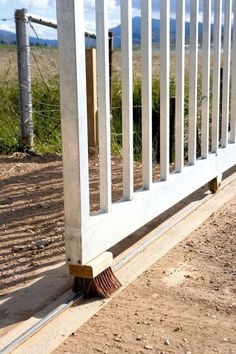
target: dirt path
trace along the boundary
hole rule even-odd
[[[235,332],[236,314],[236,301],[234,285],[236,270],[235,260],[236,212],[236,198],[226,208],[210,218],[204,226],[167,256],[159,262],[110,303],[109,305],[71,337],[55,352],[86,353],[117,353],[121,352],[136,353],[147,353],[152,351],[158,353],[191,353],[208,354],[216,352],[223,354],[236,352]],[[15,292],[25,283],[26,288],[38,275],[38,270],[43,275],[44,270],[55,266],[64,260],[64,244],[63,235],[64,229],[62,171],[61,159],[57,157],[35,157],[22,154],[16,154],[6,157],[0,156],[0,187],[1,191],[0,204],[1,221],[0,226],[0,295],[13,296],[12,301],[16,301]],[[98,161],[93,158],[90,162],[90,186],[91,210],[96,210],[99,204],[98,177]],[[112,159],[112,179],[113,201],[121,197],[122,178],[122,165],[120,159]],[[141,182],[141,165],[137,163],[135,167],[135,186],[139,189]],[[24,319],[33,315],[32,309],[24,314]],[[200,198],[206,189],[203,188],[194,198]],[[2,320],[10,315],[7,311],[0,315]],[[158,179],[158,168],[154,166],[154,177]],[[158,218],[157,222],[161,224],[161,219],[168,216],[169,210],[166,215]],[[31,286],[37,295],[37,284]],[[156,222],[148,228],[157,226]],[[15,308],[16,312],[21,312],[19,308]],[[62,272],[61,277],[68,276]]]
[[[236,353],[236,290],[235,286],[236,268],[236,196],[231,201],[216,213],[215,213],[196,231],[158,262],[115,298],[102,310],[62,344],[53,354],[68,353],[74,354],[107,353],[147,353],[152,352],[162,354],[172,353],[179,354],[209,354],[213,353],[228,354]]]
[[[61,158],[54,155],[45,157],[35,156],[19,153],[0,157],[0,243],[0,295],[7,294],[16,287],[34,279],[37,270],[52,266],[64,260],[64,223],[62,165]],[[99,169],[98,158],[90,158],[89,176],[90,180],[90,208],[91,212],[99,210]],[[122,158],[112,157],[112,199],[117,202],[122,196]],[[135,189],[140,189],[142,181],[142,172],[140,163],[134,163],[134,179]],[[159,167],[154,164],[153,169],[154,178],[159,179]]]

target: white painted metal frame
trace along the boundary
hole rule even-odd
[[[231,110],[230,131],[230,142],[235,144],[236,140],[236,0],[234,0],[233,7],[234,20],[233,21],[233,35],[232,56],[232,82],[231,101]]]
[[[102,213],[91,218],[87,231],[87,240],[89,240],[84,255],[86,261],[95,257],[106,249],[117,243],[136,230],[193,192],[229,168],[236,164],[236,144],[230,144],[227,149],[220,149],[218,155],[211,154],[208,159],[203,159],[197,160],[195,165],[185,167],[182,173],[174,173],[169,175],[168,181],[162,181],[153,183],[151,191],[142,190],[134,194],[133,201],[119,202],[113,204],[112,212],[109,214]]]
[[[203,108],[203,127],[202,159],[196,159],[196,148],[194,140],[196,135],[196,126],[197,34],[192,31],[197,27],[198,1],[192,1],[191,23],[191,86],[190,93],[194,95],[190,102],[192,107],[190,127],[193,136],[190,140],[190,164],[185,167],[183,158],[184,96],[184,1],[177,0],[177,67],[182,73],[177,72],[176,122],[176,171],[169,174],[169,19],[170,12],[169,1],[161,0],[161,148],[161,180],[152,183],[152,148],[151,141],[152,105],[151,92],[152,88],[151,65],[151,1],[142,0],[141,6],[142,18],[142,76],[143,162],[143,188],[137,192],[133,193],[132,118],[132,74],[131,15],[131,0],[121,0],[122,52],[122,82],[123,144],[124,181],[122,201],[111,204],[110,110],[109,93],[107,31],[107,1],[96,0],[96,12],[99,118],[99,139],[101,211],[93,215],[89,214],[88,152],[87,133],[86,90],[83,0],[57,0],[58,26],[60,56],[61,108],[63,144],[63,166],[65,209],[65,238],[67,262],[71,264],[86,263],[96,257],[215,177],[236,164],[236,146],[232,129],[235,116],[231,117],[231,143],[224,148],[218,148],[219,141],[214,142],[218,154],[208,152],[209,101]],[[209,17],[210,2],[206,1],[204,8],[204,30],[207,36],[204,43],[203,56],[203,65],[206,75],[203,79],[204,94],[209,95]],[[216,29],[215,40],[214,87],[213,98],[218,105],[220,29]],[[216,0],[217,5],[215,14],[216,24],[221,22],[221,0]],[[218,117],[213,119],[213,137],[216,138]],[[233,61],[233,78],[235,81],[235,61]],[[215,114],[219,112],[213,107]],[[232,114],[236,114],[234,106]],[[234,21],[234,34],[236,30]]]
[[[151,0],[141,0],[141,51],[142,73],[142,165],[143,187],[148,190],[151,188],[152,180],[152,42],[151,19]]]
[[[102,211],[110,212],[112,199],[111,194],[111,152],[110,129],[110,103],[109,80],[109,53],[107,36],[108,32],[108,0],[96,0],[96,37],[97,69],[97,80],[98,88],[97,92],[98,100],[98,122],[99,144],[99,161],[100,183],[100,207]]]
[[[194,165],[196,161],[196,142],[197,120],[197,85],[198,77],[197,73],[198,63],[198,16],[199,0],[191,0],[190,3],[191,7],[190,8],[190,48],[189,71],[189,118],[188,141],[188,160],[189,164]]]
[[[185,64],[185,0],[176,0],[176,33],[178,33],[176,40],[176,105],[175,128],[175,166],[176,172],[182,172],[184,165],[184,102],[185,94],[184,96]]]
[[[85,57],[83,1],[77,1],[70,0],[66,1],[57,1],[58,36],[61,50],[59,52],[60,78],[60,93],[62,132],[63,158],[64,205],[65,223],[65,240],[67,261],[77,263],[82,262],[81,251],[83,248],[84,231],[87,226],[89,219],[89,191],[88,168],[88,150],[87,125],[86,75]],[[80,13],[80,21],[77,20]]]
[[[231,22],[232,14],[232,0],[226,0],[224,8],[224,53],[223,76],[223,86],[222,109],[222,120],[221,143],[221,147],[226,147],[228,143],[228,136],[229,114],[229,105],[230,83],[230,65],[231,43],[231,33],[232,29],[231,26],[232,20]]]
[[[220,104],[220,76],[221,54],[221,39],[222,27],[222,0],[215,0],[214,21],[214,54],[213,73],[213,77],[212,110],[212,134],[211,151],[217,153],[219,146],[219,126]]]
[[[201,140],[201,154],[202,158],[207,158],[209,151],[209,115],[210,93],[210,62],[211,40],[211,0],[205,0],[203,3],[203,36],[202,59],[202,116],[201,133],[202,131]]]
[[[121,32],[121,62],[122,84],[122,132],[123,140],[122,138],[123,166],[123,197],[128,200],[132,200],[133,196],[133,81],[132,58],[132,0],[121,1],[121,21],[122,25]]]
[[[169,143],[170,109],[169,87],[169,83],[170,55],[170,4],[169,0],[160,2],[160,177],[162,181],[167,180],[169,175]]]

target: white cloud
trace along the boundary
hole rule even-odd
[[[96,29],[95,31],[95,21],[91,20],[90,22],[90,20],[86,20],[85,23],[86,31],[91,33],[95,33]]]
[[[109,0],[108,6],[108,10],[111,11],[119,10],[117,9],[119,8],[116,1],[114,0]]]
[[[55,5],[56,0],[18,0],[17,3],[17,7],[20,8],[22,7],[40,9],[47,9],[52,6]],[[11,4],[12,0],[0,0],[0,3],[3,4]]]
[[[11,32],[15,32],[15,23],[12,21],[8,22],[10,21],[6,22],[0,22],[0,29],[3,30]]]
[[[51,28],[35,24],[33,24],[33,26],[39,38],[46,39],[57,39],[57,31]],[[7,22],[0,22],[0,29],[3,30],[11,32],[15,32],[15,24],[13,21]],[[36,37],[36,36],[33,30],[30,27],[29,31],[29,35],[32,37]]]
[[[46,9],[50,7],[51,5],[51,1],[49,0],[21,0],[22,5],[26,7],[26,8],[29,7],[33,7],[39,9]]]
[[[32,24],[34,29],[35,29],[35,32],[30,27],[29,35],[32,37],[36,37],[35,33],[36,32],[38,37],[42,39],[57,39],[57,30],[40,25],[34,24]]]
[[[85,11],[90,12],[88,11],[93,11],[95,8],[95,0],[85,0],[84,3]]]
[[[84,3],[85,11],[89,13],[89,12],[94,11],[95,11],[95,0],[85,0]],[[118,10],[118,8],[117,1],[115,0],[109,0],[108,3],[108,8],[109,12],[114,12],[112,11]]]
[[[84,1],[85,15],[85,19],[86,31],[94,33],[95,31],[96,26],[95,21],[95,0],[86,0]],[[117,26],[120,22],[120,9],[119,5],[116,0],[110,0],[107,2],[108,6],[108,24],[109,28],[111,28]]]
[[[109,28],[112,28],[118,26],[120,23],[120,19],[113,19],[115,20],[110,20],[109,23]]]
[[[133,6],[132,11],[132,17],[136,17],[141,15],[141,10],[137,8],[134,8]]]

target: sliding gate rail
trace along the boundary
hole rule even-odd
[[[190,110],[188,126],[188,163],[184,164],[184,118],[185,8],[185,0],[176,0],[176,37],[176,116],[175,139],[175,172],[169,173],[169,87],[170,65],[170,0],[160,0],[160,168],[160,180],[153,182],[152,169],[152,60],[151,0],[141,0],[141,49],[142,71],[142,166],[143,188],[134,193],[133,180],[133,109],[132,96],[133,92],[132,73],[132,0],[121,0],[121,56],[123,148],[123,198],[118,202],[112,204],[111,187],[110,109],[109,65],[107,36],[108,30],[108,0],[96,0],[96,30],[98,98],[99,152],[100,187],[100,211],[94,214],[90,214],[89,199],[88,146],[87,135],[86,84],[84,27],[84,4],[82,0],[57,0],[62,128],[63,150],[63,168],[65,215],[65,238],[67,263],[72,264],[85,264],[187,196],[200,187],[236,164],[236,20],[234,15],[232,40],[231,35],[232,0],[225,1],[224,10],[224,60],[222,132],[219,138],[220,122],[220,79],[222,23],[222,0],[215,0],[214,13],[214,30],[212,119],[210,120],[209,106],[210,102],[211,0],[205,0],[203,9],[202,90],[201,157],[197,158],[196,148],[197,116],[198,44],[198,28],[199,0],[191,0],[190,21],[190,43],[189,84]],[[231,61],[232,63],[231,114],[229,109]],[[236,1],[232,2],[236,15]],[[233,47],[231,56],[231,41]]]

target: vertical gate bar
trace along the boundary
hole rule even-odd
[[[176,61],[176,107],[175,130],[175,168],[176,172],[182,172],[184,164],[184,84],[185,62],[185,0],[177,0],[176,5]]]
[[[210,91],[210,61],[211,39],[211,0],[205,0],[203,4],[203,34],[202,57],[202,110],[201,133],[201,158],[208,158],[209,148],[209,113]]]
[[[152,42],[151,13],[152,5],[150,0],[141,0],[141,40],[142,74],[142,165],[143,187],[147,189],[150,189],[152,182]]]
[[[170,101],[169,94],[169,85],[170,53],[170,4],[169,0],[161,0],[160,5],[160,176],[161,180],[167,180],[169,173],[169,125],[170,127],[169,120],[170,119],[169,110]]]
[[[121,3],[121,66],[122,88],[122,143],[123,165],[123,197],[128,200],[132,200],[133,194],[133,81],[132,58],[132,0],[122,0]]]
[[[188,141],[188,160],[189,164],[194,165],[196,161],[196,138],[197,116],[197,91],[198,69],[198,16],[199,0],[191,0],[190,5],[190,48],[189,71],[189,118]]]
[[[88,163],[87,113],[86,90],[85,40],[84,42],[84,8],[83,1],[70,0],[66,1],[62,0],[57,0],[58,35],[59,41],[59,55],[60,89],[61,115],[62,129],[63,163],[64,199],[65,221],[65,241],[67,261],[73,264],[82,263],[82,251],[83,231],[86,227],[89,216],[89,188]]]
[[[212,134],[211,151],[217,153],[219,146],[219,125],[220,103],[220,76],[221,54],[221,36],[222,28],[221,30],[222,24],[222,0],[215,0],[214,19],[214,53],[213,76],[213,82],[212,105]]]
[[[96,41],[97,55],[97,64],[98,96],[98,120],[99,142],[99,160],[100,182],[100,207],[102,211],[109,212],[111,205],[111,157],[110,134],[110,105],[109,82],[109,64],[108,41],[108,18],[107,14],[108,4],[107,0],[96,0],[96,33],[97,37]]]
[[[232,56],[232,82],[231,101],[231,110],[230,131],[230,142],[235,144],[236,140],[236,0],[234,0],[233,7],[234,18],[233,23],[233,35]]]
[[[223,88],[222,111],[222,122],[221,143],[221,147],[227,147],[228,143],[228,135],[229,113],[229,102],[230,80],[230,65],[231,43],[231,33],[232,27],[231,29],[232,5],[232,0],[226,0],[224,8],[224,43],[223,76]]]

